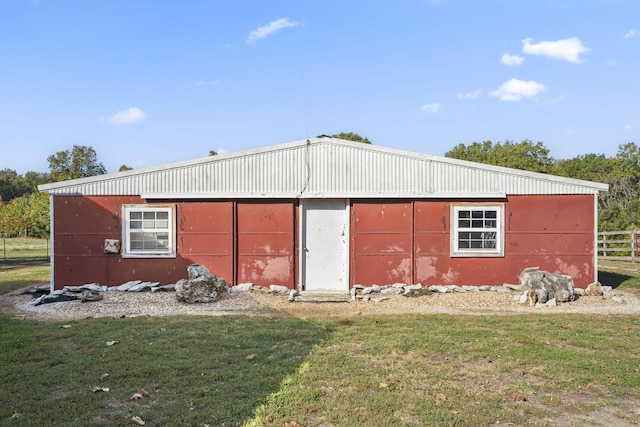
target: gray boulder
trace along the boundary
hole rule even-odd
[[[197,264],[190,264],[187,268],[189,278],[179,280],[176,284],[176,299],[181,302],[192,303],[208,303],[217,301],[222,295],[228,292],[228,286],[225,280],[213,274],[204,266]]]
[[[540,270],[537,268],[527,268],[519,275],[521,289],[526,290],[532,290],[537,298],[537,303],[544,304],[548,301],[554,299],[558,302],[566,302],[573,301],[574,297],[574,284],[571,276],[556,274]]]

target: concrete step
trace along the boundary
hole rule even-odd
[[[303,292],[293,298],[295,302],[310,302],[314,303],[331,302],[350,302],[351,298],[349,293],[339,292],[341,293],[321,292]]]

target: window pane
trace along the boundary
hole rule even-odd
[[[470,221],[472,222],[471,227],[474,228],[482,228],[484,223],[483,220],[474,219],[474,220]]]
[[[132,210],[127,211],[129,232],[127,249],[133,253],[142,254],[149,253],[167,254],[172,252],[171,233],[173,233],[171,221],[171,210],[164,208],[153,209],[141,206],[139,210]]]
[[[459,232],[458,235],[458,244],[459,248],[464,249],[468,249],[470,246],[470,233],[468,232]]]
[[[496,250],[501,246],[498,241],[499,235],[502,235],[501,225],[498,221],[501,209],[492,207],[479,207],[478,209],[456,210],[457,218],[455,218],[457,237],[457,249],[470,254],[471,255],[475,252],[481,252],[496,253]]]

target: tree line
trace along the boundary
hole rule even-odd
[[[605,183],[609,184],[609,192],[599,192],[598,207],[599,231],[631,230],[640,228],[640,148],[633,142],[619,145],[616,156],[608,157],[602,154],[587,154],[564,160],[557,160],[550,156],[550,150],[541,142],[534,143],[528,139],[518,143],[510,141],[494,143],[490,141],[474,142],[469,145],[460,144],[444,155],[448,157],[513,168],[556,175],[571,178]]]
[[[17,174],[15,170],[7,169],[0,170],[0,233],[4,237],[48,237],[50,232],[49,199],[48,194],[39,192],[37,187],[41,184],[98,175],[106,173],[106,169],[102,163],[98,162],[95,150],[90,147],[74,145],[72,149],[58,152],[48,157],[50,173],[27,172],[23,175]]]
[[[640,148],[633,142],[620,145],[616,156],[608,157],[602,154],[587,154],[564,160],[557,160],[550,156],[550,150],[541,142],[534,143],[528,139],[520,142],[507,141],[501,142],[484,141],[458,145],[446,153],[447,157],[584,180],[601,182],[609,184],[609,191],[599,193],[599,231],[631,230],[640,228]],[[11,169],[0,170],[0,234],[5,237],[49,237],[49,196],[38,191],[37,186],[41,184],[99,175],[107,172],[105,166],[98,161],[96,152],[92,147],[74,145],[72,149],[58,152],[48,157],[49,173],[28,172],[21,176]],[[371,144],[369,139],[352,132],[343,132],[333,137]],[[131,170],[128,166],[122,165],[118,171]],[[210,155],[218,154],[211,150]]]

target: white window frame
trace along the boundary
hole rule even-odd
[[[126,204],[122,206],[122,258],[176,258],[176,246],[175,205],[141,204]],[[167,232],[167,243],[165,249],[131,249],[132,240],[130,235],[141,230],[152,233],[163,232]],[[164,212],[168,213],[167,227],[151,228],[137,228],[132,228],[131,223],[130,214],[136,212],[141,212],[144,217],[144,213],[152,212],[156,213],[160,212]]]
[[[450,245],[450,255],[453,257],[504,257],[505,238],[504,223],[504,203],[451,203],[450,222],[451,222]],[[460,233],[466,232],[495,233],[495,248],[460,248]],[[486,216],[483,214],[482,218],[483,222],[483,226],[474,226],[470,224],[468,227],[460,226],[459,216],[461,211],[474,211],[479,212],[496,211],[495,227],[486,227]]]

